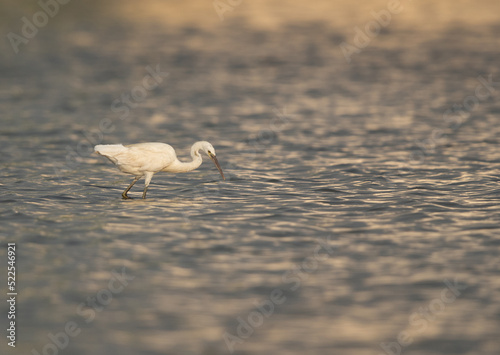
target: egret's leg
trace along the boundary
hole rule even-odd
[[[137,176],[122,194],[122,198],[125,199],[130,199],[127,194],[128,192],[133,186],[141,177],[142,176]]]
[[[146,197],[147,189],[150,183],[153,176],[153,173],[151,173],[147,172],[145,178],[145,186],[142,197],[144,200]]]

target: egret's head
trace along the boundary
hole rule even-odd
[[[225,178],[221,168],[216,157],[216,155],[214,147],[209,142],[203,141],[198,143],[200,143],[200,150],[204,151],[215,164],[221,175],[223,179],[224,180],[226,179]]]

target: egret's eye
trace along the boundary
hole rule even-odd
[[[210,150],[208,150],[208,154],[212,154]]]

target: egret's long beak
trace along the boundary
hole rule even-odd
[[[225,178],[222,170],[216,157],[216,156],[211,153],[208,153],[208,155],[215,164],[221,175],[223,179],[224,181],[225,179]]]

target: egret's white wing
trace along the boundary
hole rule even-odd
[[[174,149],[169,145],[162,143],[141,143],[124,146],[128,151],[119,154],[117,157],[118,161],[117,166],[123,171],[133,173],[139,172],[143,173],[148,172],[157,172],[162,170],[176,160],[176,155]]]

